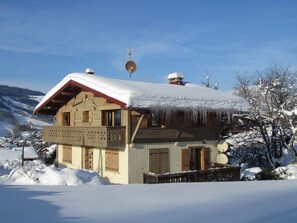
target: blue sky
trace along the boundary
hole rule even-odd
[[[24,87],[45,92],[49,90],[70,72],[84,72],[87,67],[94,68],[96,75],[125,79],[129,79],[129,75],[125,70],[128,49],[132,47],[133,59],[138,65],[137,70],[132,76],[133,80],[157,82],[165,82],[168,74],[174,72],[180,72],[184,74],[186,81],[200,83],[205,80],[206,73],[210,74],[212,80],[219,82],[219,88],[224,91],[231,91],[235,83],[234,72],[253,72],[257,70],[263,70],[274,65],[290,67],[297,71],[297,1],[281,0],[174,0],[64,0],[14,0],[8,1],[0,0],[0,72],[1,84]]]

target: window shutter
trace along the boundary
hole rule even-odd
[[[189,169],[189,150],[187,149],[182,149],[182,171],[188,171]]]
[[[74,126],[75,124],[75,113],[76,112],[72,111],[70,113],[70,126]]]

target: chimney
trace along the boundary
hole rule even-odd
[[[92,68],[87,68],[85,72],[87,74],[93,75],[95,72]]]
[[[182,73],[179,73],[175,72],[170,74],[169,74],[167,78],[169,80],[169,84],[180,85],[185,85],[183,81],[184,77]]]

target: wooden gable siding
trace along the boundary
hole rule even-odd
[[[48,142],[81,146],[104,147],[118,148],[126,145],[127,141],[126,140],[128,135],[128,117],[129,111],[125,109],[121,109],[119,105],[113,103],[101,97],[99,97],[90,92],[86,92],[82,91],[59,109],[55,117],[55,126],[47,126],[43,127],[43,140]],[[108,126],[108,127],[103,126],[102,112],[106,110],[120,110],[122,118],[121,121],[121,126],[113,127]],[[66,127],[63,117],[65,117],[65,112],[70,119]],[[90,117],[86,117],[87,114]]]
[[[112,103],[101,97],[96,96],[92,93],[83,91],[73,98],[66,104],[60,108],[55,117],[56,121],[56,125],[61,126],[63,122],[62,116],[64,112],[71,112],[71,126],[87,126],[85,125],[94,126],[102,126],[102,117],[101,110],[111,110],[122,109],[119,105]],[[86,118],[84,115],[86,114],[86,110],[89,115],[88,122],[85,122]]]

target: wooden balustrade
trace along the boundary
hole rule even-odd
[[[207,170],[186,171],[175,173],[156,174],[152,173],[144,173],[144,183],[147,184],[171,183],[194,182],[203,182],[226,181],[239,181],[240,179],[240,167],[226,166],[220,165]]]
[[[126,127],[83,127],[55,126],[44,126],[43,128],[42,137],[43,141],[54,143],[75,145],[80,146],[102,147],[106,148],[107,147],[111,147],[111,148],[124,146],[126,143],[125,137],[125,133]]]

